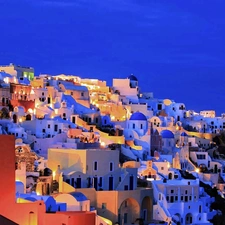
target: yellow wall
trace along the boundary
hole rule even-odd
[[[59,164],[61,169],[66,169],[70,168],[70,171],[80,171],[84,173],[86,173],[86,150],[65,149],[64,149],[49,149],[48,152],[48,166],[52,171],[56,171]]]

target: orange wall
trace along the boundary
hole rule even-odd
[[[31,100],[30,101],[20,100],[10,100],[10,104],[11,103],[13,107],[19,106],[23,106],[25,109],[25,111],[26,113],[29,108],[34,109],[35,105],[35,102]]]
[[[95,220],[96,214],[93,212],[86,212],[82,211],[84,212],[76,211],[78,212],[57,212],[57,214],[61,214],[66,215],[69,217],[68,225],[79,225],[77,224],[82,225],[95,225]]]

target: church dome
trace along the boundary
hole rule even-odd
[[[138,79],[132,74],[127,78],[130,79],[132,81],[138,81]]]
[[[169,130],[164,130],[159,134],[163,137],[161,138],[174,138],[174,136],[173,132],[172,132]]]
[[[147,121],[147,120],[146,116],[142,113],[138,112],[136,112],[132,114],[129,120],[136,120],[143,121]]]

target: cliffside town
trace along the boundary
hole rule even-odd
[[[78,76],[61,74],[56,76],[45,74],[34,76],[34,68],[11,64],[7,66],[0,66],[0,167],[3,175],[0,187],[1,198],[0,205],[0,220],[11,224],[30,225],[40,224],[71,225],[129,225],[133,224],[146,225],[160,224],[179,225],[196,224],[200,225],[221,224],[225,211],[224,206],[218,207],[218,204],[224,205],[225,176],[223,148],[223,133],[225,129],[225,113],[218,118],[214,110],[206,110],[198,112],[186,108],[185,103],[178,103],[170,99],[158,99],[151,93],[142,93],[137,77],[132,74],[124,79],[113,79],[111,88],[103,81],[96,79],[83,79]]]

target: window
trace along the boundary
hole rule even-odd
[[[102,209],[107,209],[107,203],[102,203]]]
[[[94,169],[96,172],[98,168],[98,164],[96,160],[94,163]]]
[[[133,129],[135,129],[135,124],[133,122]]]
[[[42,96],[44,96],[44,92],[42,92]]]
[[[119,180],[120,183],[122,179],[120,175]]]
[[[173,203],[174,201],[174,196],[171,196],[170,198],[170,202]]]
[[[113,171],[113,162],[110,162],[110,171]]]
[[[174,190],[171,190],[171,193],[174,193]]]
[[[140,129],[143,129],[143,124],[141,124],[140,127]]]
[[[99,177],[99,186],[102,187],[102,177]]]
[[[50,128],[50,124],[48,124],[48,128]]]
[[[161,167],[161,170],[164,170],[164,167]]]
[[[82,98],[84,95],[84,93],[82,91],[81,94]]]
[[[162,104],[158,104],[158,110],[162,110]]]
[[[71,92],[71,96],[73,96],[73,92]]]

